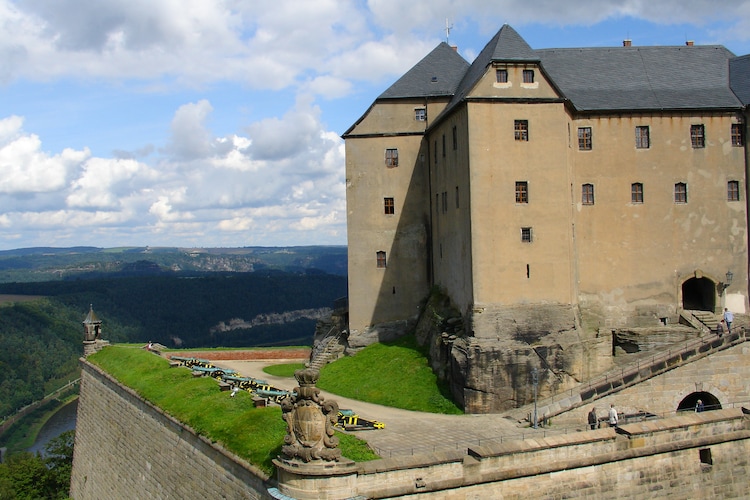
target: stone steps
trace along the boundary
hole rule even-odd
[[[585,405],[670,370],[746,341],[746,331],[741,327],[729,334],[719,337],[711,333],[694,340],[677,345],[647,358],[642,358],[629,364],[603,374],[561,394],[537,401],[537,416],[540,421],[544,418],[550,418],[575,408]],[[531,421],[534,408],[533,403],[503,413],[508,418],[518,421]]]

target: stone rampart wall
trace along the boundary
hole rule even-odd
[[[266,492],[266,475],[258,469],[198,435],[137,395],[88,362],[82,360],[82,374],[71,483],[71,497],[77,500],[124,499],[168,499],[215,498],[254,499],[269,498]]]
[[[363,464],[357,482],[359,494],[365,497],[446,498],[456,499],[481,498],[523,499],[530,498],[643,498],[658,497],[681,498],[747,498],[750,494],[750,485],[747,481],[750,464],[747,459],[750,448],[750,424],[739,408],[688,415],[624,426],[617,432],[610,428],[534,440],[521,441],[469,449],[468,455],[455,454],[431,457],[431,462],[422,459],[421,467],[409,463],[409,459],[385,460]]]

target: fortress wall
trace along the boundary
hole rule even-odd
[[[268,478],[262,471],[194,433],[191,429],[176,421],[88,362],[81,360],[82,374],[71,484],[71,497],[77,500],[122,499],[170,499],[209,498],[257,499],[268,498],[265,482]]]
[[[439,498],[462,499],[487,498],[519,499],[532,498],[651,498],[656,496],[670,498],[747,498],[750,492],[747,476],[749,471],[750,433],[748,420],[739,409],[689,415],[625,426],[617,434],[612,428],[470,449],[464,457],[432,457],[432,464],[422,459],[421,467],[404,460],[384,460],[363,464],[358,479],[358,494],[367,497]]]

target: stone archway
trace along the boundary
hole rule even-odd
[[[686,310],[701,310],[714,312],[716,304],[716,283],[708,278],[704,277],[693,277],[682,283],[682,308]]]
[[[680,402],[676,411],[678,412],[685,411],[695,411],[698,400],[702,401],[704,407],[704,411],[718,410],[722,408],[720,401],[714,395],[709,392],[703,391],[697,391],[688,395]]]

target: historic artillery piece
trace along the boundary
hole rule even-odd
[[[196,366],[192,366],[191,369],[194,373],[198,373],[202,375],[206,375],[221,381],[225,375],[237,375],[237,372],[233,370],[214,366],[210,367]]]
[[[351,409],[339,409],[337,416],[337,420],[336,425],[342,427],[348,431],[366,430],[385,429],[385,423],[361,418]]]
[[[211,361],[199,358],[189,357],[171,356],[170,359],[179,363],[183,366],[186,366],[191,368],[196,366],[206,368],[213,368],[214,366]]]

